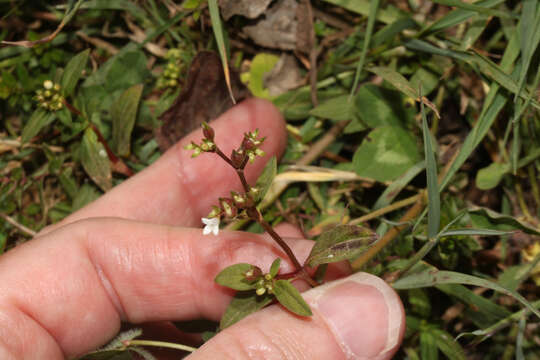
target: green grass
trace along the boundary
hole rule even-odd
[[[409,327],[398,358],[436,358],[438,353],[452,359],[539,358],[537,335],[531,330],[540,320],[530,312],[538,312],[539,303],[534,266],[540,259],[540,254],[524,255],[527,246],[539,241],[540,192],[538,182],[540,143],[539,80],[540,6],[536,0],[514,1],[407,1],[328,0],[311,2],[316,14],[314,22],[318,54],[316,90],[320,105],[312,106],[309,84],[271,98],[288,121],[289,143],[277,171],[283,178],[292,177],[287,165],[313,165],[335,173],[332,181],[321,181],[321,169],[307,168],[303,181],[272,189],[273,201],[265,204],[267,222],[297,221],[312,238],[342,222],[360,222],[380,234],[381,241],[351,263],[356,267],[392,281],[406,306]],[[254,83],[264,84],[262,71],[249,71],[250,61],[257,55],[271,52],[239,36],[247,21],[241,17],[221,21],[216,1],[188,1],[186,8],[174,14],[159,1],[88,1],[55,7],[43,2],[0,2],[1,41],[35,41],[52,34],[64,18],[65,26],[55,38],[32,47],[4,46],[0,50],[0,254],[29,239],[43,227],[55,223],[155,161],[161,155],[152,131],[159,125],[158,116],[169,107],[184,83],[195,49],[212,49],[233,65],[245,64],[236,71],[246,72]],[[56,112],[41,107],[35,97],[46,79],[62,85],[58,94],[79,111],[63,107]],[[235,226],[257,231],[257,226],[238,222]],[[308,69],[300,66],[301,75],[309,82]]]

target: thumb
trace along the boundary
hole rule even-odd
[[[303,293],[303,297],[310,305],[314,316],[307,318],[299,317],[285,310],[279,305],[274,305],[253,314],[218,334],[188,358],[192,360],[217,358],[226,359],[390,359],[399,347],[405,328],[405,319],[403,307],[399,297],[391,287],[380,278],[366,273],[356,273],[346,278],[331,282]]]

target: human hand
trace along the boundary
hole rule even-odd
[[[288,258],[268,237],[248,233],[222,231],[219,236],[203,236],[200,228],[200,220],[218,197],[240,187],[237,177],[223,161],[210,155],[192,162],[189,153],[182,149],[185,144],[202,137],[198,130],[180,141],[151,166],[61,222],[42,231],[34,240],[17,247],[0,257],[0,359],[58,359],[79,355],[104,344],[118,332],[121,321],[136,323],[166,320],[186,320],[204,318],[219,320],[231,298],[232,292],[214,283],[214,276],[228,265],[244,261],[266,269],[276,257]],[[403,309],[398,295],[381,279],[365,273],[359,273],[302,293],[315,314],[309,318],[297,317],[278,305],[269,306],[219,333],[188,358],[195,359],[231,358],[238,359],[389,359],[398,348],[405,328]],[[230,110],[213,123],[217,140],[228,153],[242,138],[244,132],[258,128],[267,138],[262,149],[269,155],[279,155],[285,147],[286,139],[283,120],[275,108],[263,100],[249,100]],[[297,240],[289,244],[300,259],[306,258],[313,243],[307,240]],[[264,165],[264,161],[257,161],[247,169],[247,180],[253,184]],[[291,271],[293,266],[284,260],[281,271]]]

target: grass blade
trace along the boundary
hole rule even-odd
[[[217,0],[209,0],[208,4],[212,26],[219,52],[223,67],[224,74],[230,96],[233,104],[237,104],[233,94],[231,85],[229,69],[228,61],[228,57],[225,44],[225,39],[224,32],[221,21],[219,11]]]
[[[488,288],[507,295],[511,296],[524,305],[528,309],[540,318],[540,311],[538,310],[522,296],[516,292],[505,288],[492,281],[466,274],[449,271],[438,271],[428,270],[423,272],[410,275],[402,278],[393,283],[392,286],[396,289],[406,289],[428,287],[440,284],[459,284],[476,286]]]
[[[360,78],[360,75],[362,71],[367,53],[370,43],[376,17],[377,11],[379,7],[380,0],[371,0],[370,3],[368,19],[367,27],[362,50],[360,58],[357,66],[354,80],[349,97],[348,101],[350,102],[357,89]]]
[[[440,222],[440,200],[437,181],[437,166],[434,151],[432,145],[432,140],[430,131],[427,122],[424,106],[424,103],[421,99],[421,106],[422,124],[424,147],[426,167],[427,179],[428,205],[428,238],[432,239],[436,237],[439,230]]]

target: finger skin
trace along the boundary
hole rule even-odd
[[[241,185],[235,171],[214,153],[204,153],[196,158],[191,157],[191,152],[183,148],[192,141],[199,143],[203,136],[200,128],[184,138],[172,147],[155,163],[113,189],[102,197],[58,223],[41,232],[47,232],[72,222],[86,218],[110,216],[168,225],[191,226],[200,226],[201,218],[209,213],[212,205],[216,205],[218,197],[229,196],[231,190],[241,191]],[[248,182],[253,184],[269,159],[274,155],[279,157],[286,147],[285,123],[280,113],[270,102],[260,99],[249,99],[230,109],[211,124],[215,131],[215,142],[226,155],[230,155],[232,149],[239,146],[245,132],[260,129],[259,135],[267,137],[261,148],[267,153],[263,158],[259,158],[252,164],[248,164],[245,171]]]
[[[218,320],[229,302],[233,292],[213,282],[217,273],[227,266],[241,262],[248,262],[261,267],[266,272],[275,257],[288,258],[270,239],[263,236],[239,232],[221,232],[219,236],[203,236],[201,229],[178,228],[110,218],[95,218],[74,223],[37,238],[12,250],[0,258],[0,318],[3,324],[13,324],[12,328],[0,327],[0,350],[14,355],[17,360],[24,357],[51,359],[74,356],[102,345],[117,333],[121,320],[137,323],[161,320],[184,320],[198,318]],[[312,241],[297,240],[290,244],[301,261],[306,258],[312,246]],[[282,261],[282,273],[294,270],[288,261]]]
[[[382,360],[391,359],[399,347],[403,337],[405,328],[405,315],[399,296],[384,281],[370,274],[358,273],[347,278],[327,284],[302,294],[312,309],[313,317],[299,317],[285,310],[279,305],[273,305],[249,316],[223,331],[202,346],[199,350],[188,357],[189,360],[210,359],[233,359],[237,360],[260,359],[267,360],[358,359]],[[336,321],[334,314],[339,314],[342,321]],[[325,302],[320,299],[325,297],[332,300]],[[342,337],[340,333],[347,333],[346,339]],[[352,280],[361,278],[361,283]]]

